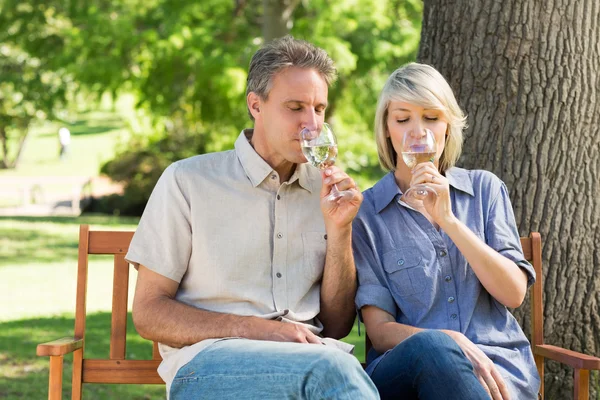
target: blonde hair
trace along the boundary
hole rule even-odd
[[[450,86],[441,74],[434,68],[428,65],[416,63],[411,63],[399,68],[390,75],[383,88],[378,101],[375,118],[375,132],[379,161],[384,170],[392,171],[396,170],[397,155],[389,138],[387,126],[388,108],[391,101],[398,101],[413,104],[429,109],[441,110],[448,123],[448,128],[446,135],[445,147],[439,161],[439,169],[442,173],[454,166],[461,154],[463,138],[463,131],[466,127],[466,117],[460,108]]]

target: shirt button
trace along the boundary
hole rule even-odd
[[[271,175],[271,179],[274,180],[278,177],[275,175]]]
[[[448,276],[444,276],[446,277],[444,278],[446,282],[450,282],[452,279],[453,278],[449,275],[446,275]]]
[[[277,195],[276,199],[277,197],[277,200],[280,200],[281,196],[280,198],[280,195]]]
[[[326,240],[327,240],[328,237],[326,233],[324,236],[325,241]]]
[[[439,254],[441,257],[445,257],[447,254],[448,253],[444,250],[441,250],[439,253]]]
[[[398,265],[402,266],[400,265],[404,265],[404,261],[405,260],[401,259],[399,261],[398,259],[398,263],[397,261]]]
[[[276,273],[277,278],[281,278],[282,276],[282,274],[278,272],[279,273]]]
[[[450,318],[454,320],[455,319],[457,318],[457,314],[451,314]]]
[[[277,238],[281,239],[283,236],[283,234],[281,233],[277,233]]]
[[[451,303],[453,303],[455,300],[455,298],[451,296],[451,297],[448,298],[448,302]]]

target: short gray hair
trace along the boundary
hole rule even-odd
[[[266,100],[272,87],[273,80],[276,74],[286,68],[293,67],[311,69],[315,69],[324,79],[328,86],[334,82],[337,76],[337,72],[333,61],[323,49],[317,47],[312,44],[302,40],[296,39],[289,35],[273,40],[255,53],[251,60],[247,80],[246,96],[251,92],[256,93],[261,99]],[[249,117],[254,120],[250,110],[248,110]]]
[[[439,162],[439,169],[442,173],[455,165],[461,154],[463,139],[463,131],[466,127],[466,117],[458,104],[450,86],[441,74],[433,67],[425,64],[411,63],[399,68],[390,75],[383,88],[378,101],[375,119],[375,133],[379,159],[381,165],[385,170],[392,171],[396,170],[397,155],[388,136],[387,127],[388,108],[391,101],[399,101],[421,106],[428,109],[436,109],[441,111],[448,122],[448,128],[445,146]]]

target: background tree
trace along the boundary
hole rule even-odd
[[[56,112],[65,106],[67,93],[74,88],[68,78],[64,66],[54,64],[50,51],[49,56],[41,58],[32,54],[28,45],[34,42],[44,42],[49,45],[49,50],[53,48],[52,43],[55,38],[51,25],[46,25],[31,31],[27,38],[18,34],[25,26],[33,25],[33,21],[21,20],[19,16],[22,10],[26,11],[33,9],[24,5],[10,9],[0,2],[0,169],[15,168],[25,145],[30,126],[33,122],[57,117]],[[12,34],[20,40],[7,40]],[[37,52],[35,48],[30,49]]]
[[[600,9],[597,0],[574,0],[548,3],[531,0],[459,0],[455,1],[425,0],[423,23],[418,59],[435,66],[447,77],[468,117],[470,127],[466,133],[464,152],[460,164],[468,168],[481,168],[493,171],[508,184],[520,233],[524,235],[533,230],[540,231],[544,242],[545,283],[545,339],[550,343],[597,355],[600,350],[600,317],[598,310],[600,299],[600,195],[600,24]],[[569,398],[572,371],[547,362],[546,393],[549,399]],[[530,323],[518,312],[522,325],[527,329]]]
[[[49,0],[26,7],[18,0],[5,0],[13,20],[20,27],[4,38],[25,47],[35,56],[48,61],[58,59],[82,90],[98,94],[109,92],[116,96],[121,92],[133,93],[137,99],[137,108],[149,123],[102,171],[124,182],[126,203],[120,210],[129,213],[139,213],[164,166],[184,156],[230,148],[242,128],[250,125],[245,106],[245,80],[250,57],[267,39],[264,26],[277,18],[287,21],[281,31],[270,35],[289,33],[312,42],[326,49],[335,61],[339,71],[339,80],[330,93],[328,119],[335,124],[341,143],[340,160],[364,187],[380,176],[371,127],[377,95],[390,70],[416,57],[422,4],[420,0],[341,0],[271,1],[255,0],[184,2],[169,0],[142,1],[138,0],[96,0],[68,3],[58,0]],[[53,53],[47,52],[48,40],[35,35],[36,26],[53,26]]]

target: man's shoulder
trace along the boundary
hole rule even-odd
[[[195,176],[199,174],[213,174],[223,170],[224,166],[232,166],[237,159],[235,150],[227,150],[225,151],[202,154],[179,160],[169,166],[179,175],[185,176],[191,173]]]

